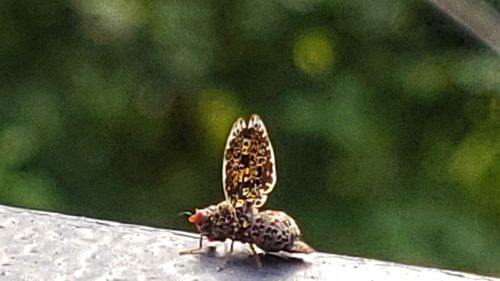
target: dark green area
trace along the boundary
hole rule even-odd
[[[300,223],[307,242],[323,251],[500,275],[500,61],[497,55],[440,12],[422,1],[374,1],[348,0],[326,1],[61,1],[0,1],[0,203],[170,228],[195,230],[179,213],[223,200],[221,176],[222,155],[227,133],[236,117],[258,113],[267,125],[277,159],[278,183],[266,206],[288,212]]]

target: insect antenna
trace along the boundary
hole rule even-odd
[[[182,211],[184,212],[179,212],[178,215],[180,216],[184,216],[189,217],[195,214],[191,211]]]

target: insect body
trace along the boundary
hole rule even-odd
[[[251,242],[255,243],[258,247],[268,252],[272,252],[283,251],[295,253],[309,253],[313,251],[311,247],[301,240],[301,233],[294,219],[285,213],[280,211],[270,210],[266,210],[258,213],[252,222],[251,233]]]
[[[226,200],[216,205],[212,205],[203,209],[197,209],[195,214],[189,217],[189,221],[195,224],[201,234],[199,248],[182,252],[180,254],[190,254],[202,249],[202,238],[206,237],[211,241],[223,241],[229,239],[249,244],[254,254],[256,254],[253,244],[267,252],[285,251],[290,252],[309,253],[314,250],[301,240],[301,233],[293,218],[281,211],[269,210],[261,211],[260,209],[267,200],[267,196],[273,189],[276,182],[276,167],[273,149],[263,122],[258,115],[253,114],[247,123],[241,117],[235,122],[229,134],[224,154],[223,167],[223,178],[224,192]]]

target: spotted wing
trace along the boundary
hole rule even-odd
[[[223,181],[225,197],[229,201],[234,205],[240,199],[254,201],[255,207],[260,207],[267,201],[267,196],[273,189],[277,179],[274,153],[266,128],[264,124],[258,115],[254,114],[250,118],[247,124],[244,119],[240,118],[234,123],[227,140],[224,156],[223,165]]]

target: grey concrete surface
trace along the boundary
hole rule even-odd
[[[232,256],[224,254],[230,244],[215,243],[207,246],[201,254],[182,256],[178,255],[179,251],[196,247],[198,242],[198,235],[191,233],[140,226],[32,210],[9,207],[0,205],[0,280],[181,280],[338,280],[443,280],[447,281],[472,280],[500,280],[471,274],[405,265],[375,260],[322,253],[317,253],[306,256],[291,256],[259,255],[263,267],[258,267],[254,257],[249,257],[249,248],[238,244]]]
[[[473,35],[499,54],[500,54],[500,13],[491,5],[487,2],[482,0],[426,0],[437,7],[444,13],[450,17],[466,29]]]

